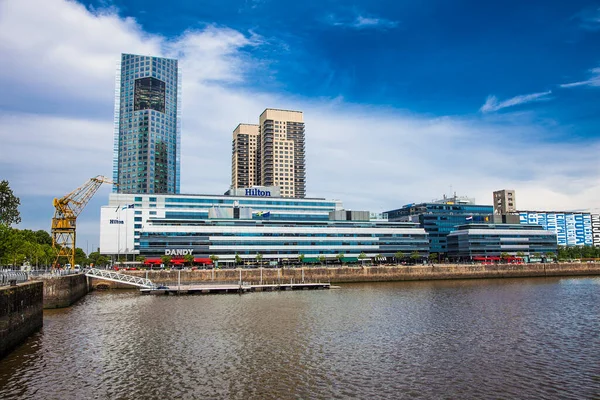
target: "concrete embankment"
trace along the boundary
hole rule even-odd
[[[70,306],[88,293],[88,278],[82,274],[71,275],[51,277],[44,277],[36,278],[43,282],[43,305],[44,309],[62,308]]]
[[[12,286],[0,287],[0,359],[6,355],[17,346],[23,342],[26,338],[40,329],[43,325],[43,284],[40,282],[27,282]]]
[[[549,264],[493,265],[477,265],[455,264],[406,266],[338,267],[314,267],[274,269],[268,268],[236,269],[164,271],[119,271],[123,273],[141,277],[147,277],[156,283],[171,285],[176,284],[180,281],[182,285],[206,282],[237,282],[240,278],[240,270],[242,281],[256,283],[261,281],[269,283],[288,282],[300,282],[304,277],[304,281],[339,283],[432,280],[458,279],[500,278],[600,275],[600,263],[575,263],[563,264]],[[133,288],[123,284],[96,279],[92,279],[91,286],[101,288]]]

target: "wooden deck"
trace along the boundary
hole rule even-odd
[[[241,293],[269,291],[304,290],[317,290],[332,289],[331,283],[292,283],[270,284],[250,284],[244,283],[242,284],[227,284],[213,285],[209,284],[203,285],[195,285],[167,286],[167,288],[157,289],[141,289],[141,294],[166,295],[189,295],[212,294]]]

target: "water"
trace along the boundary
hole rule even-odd
[[[359,399],[461,399],[465,398],[528,399],[600,399],[600,278],[541,278],[531,279],[362,284],[344,285],[341,290],[170,297],[141,296],[136,292],[94,292],[69,309],[45,311],[43,330],[0,362],[0,398],[5,399]]]

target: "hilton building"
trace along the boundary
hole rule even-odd
[[[224,195],[192,195],[110,194],[108,205],[101,208],[100,253],[112,256],[127,255],[130,260],[139,255],[149,258],[158,258],[165,255],[180,256],[190,254],[197,258],[208,258],[212,255],[218,256],[221,262],[234,262],[236,254],[246,261],[253,261],[259,253],[265,262],[295,261],[301,253],[308,259],[316,259],[323,256],[330,261],[335,261],[338,254],[342,253],[345,259],[356,260],[362,252],[371,259],[378,256],[391,257],[400,251],[407,255],[417,251],[422,258],[428,257],[429,246],[426,232],[415,223],[405,222],[390,222],[380,219],[371,219],[368,212],[344,211],[341,202],[317,198],[282,198],[279,187],[233,188]]]
[[[304,198],[306,193],[305,148],[305,129],[302,111],[297,111],[274,109],[267,109],[259,116],[259,125],[247,124],[239,124],[233,132],[232,153],[232,182],[230,186],[234,189],[251,187],[255,185],[276,186],[280,188],[282,197],[299,198]]]
[[[127,54],[122,54],[116,82],[113,172],[113,181],[119,185],[114,187],[114,191],[121,193],[179,193],[180,187],[180,95],[180,80],[177,60],[156,57]]]

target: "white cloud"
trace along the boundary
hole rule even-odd
[[[398,22],[383,18],[371,17],[361,15],[357,15],[352,18],[341,18],[333,14],[329,14],[326,21],[329,25],[349,28],[358,29],[386,29],[398,27]]]
[[[248,89],[246,76],[249,70],[265,67],[251,59],[245,49],[270,45],[257,36],[222,27],[209,26],[199,31],[188,31],[173,40],[145,33],[134,20],[120,18],[111,12],[93,13],[76,3],[57,0],[9,0],[0,3],[0,59],[0,82],[27,88],[25,98],[30,106],[27,110],[0,109],[0,178],[9,180],[12,188],[27,206],[22,226],[48,230],[52,198],[67,193],[95,175],[112,175],[114,73],[119,54],[125,52],[178,56],[183,70],[182,191],[188,193],[223,193],[230,184],[231,132],[239,122],[257,122],[259,114],[267,107],[304,110],[307,130],[307,189],[309,196],[341,199],[347,208],[383,211],[411,202],[431,200],[453,190],[476,197],[480,203],[491,204],[491,191],[503,188],[517,189],[519,207],[533,209],[585,209],[596,205],[600,195],[599,143],[543,143],[538,140],[548,134],[543,128],[514,116],[479,117],[452,117],[432,118],[348,103],[341,98],[326,100],[300,98]],[[98,206],[105,203],[108,188],[103,188],[80,218],[85,231],[78,238],[97,244]],[[549,91],[489,104],[497,109],[546,97]],[[59,105],[50,113],[40,109],[43,99]],[[88,101],[99,111],[88,117]],[[31,211],[48,206],[47,214]],[[74,113],[72,108],[83,103],[85,107]]]
[[[551,98],[547,97],[551,94],[551,90],[546,92],[543,92],[516,96],[505,101],[499,102],[496,96],[491,95],[487,97],[485,104],[479,110],[484,113],[497,111],[501,109],[518,105],[537,101],[548,100]]]
[[[570,88],[582,86],[600,87],[600,67],[590,69],[590,78],[586,80],[582,81],[574,82],[560,85],[561,88]]]

